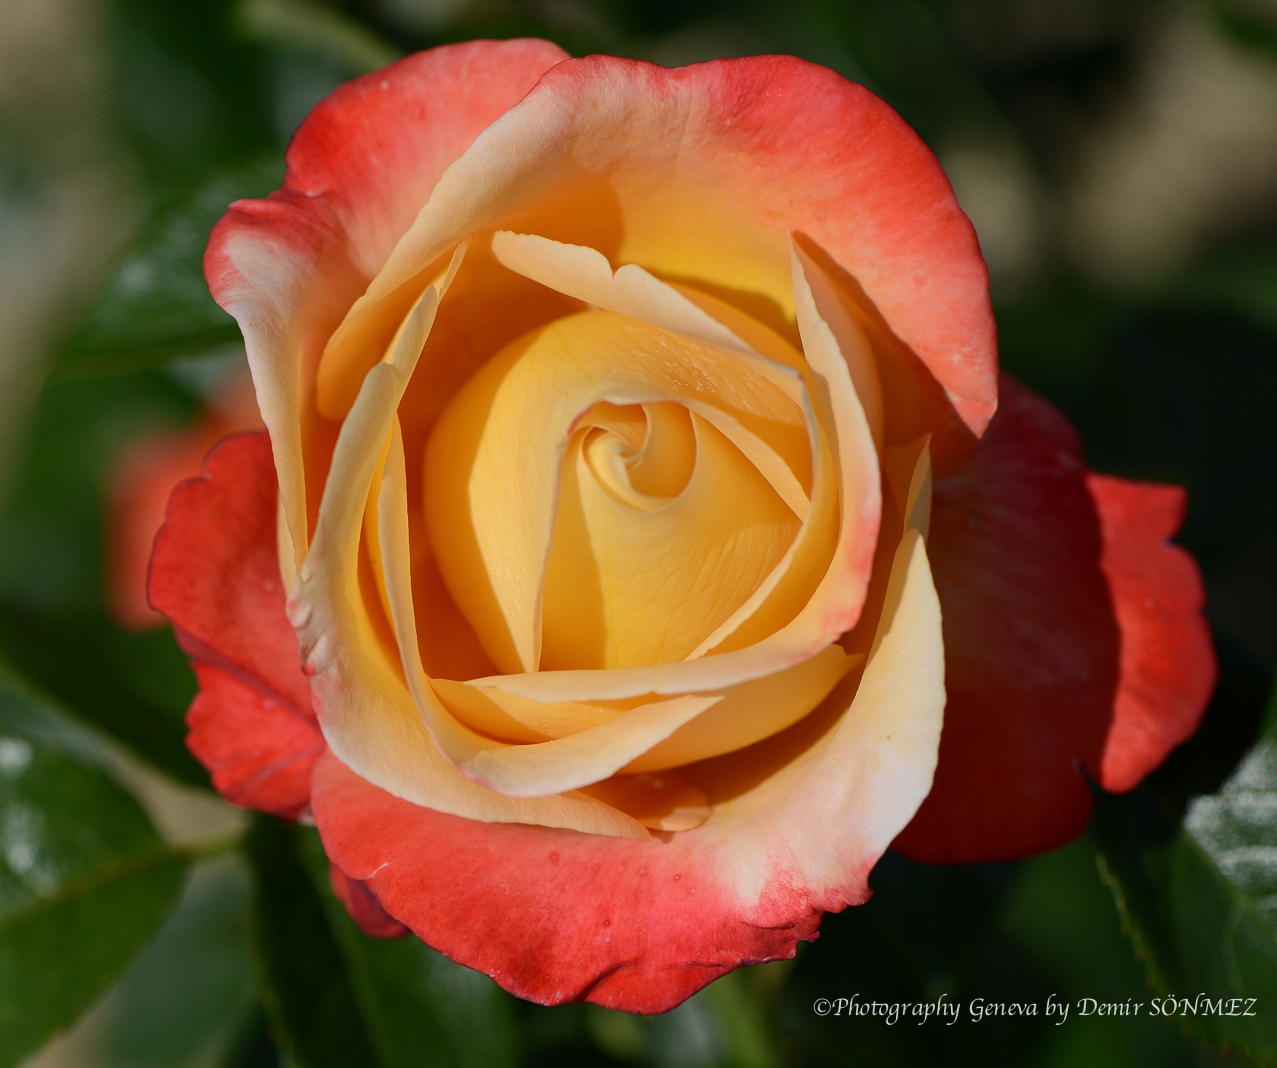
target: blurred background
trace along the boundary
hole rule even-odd
[[[1213,1035],[1193,1021],[1115,1017],[918,1027],[814,1016],[812,998],[861,992],[862,999],[1146,999],[1192,971],[1185,955],[1158,951],[1170,921],[1142,917],[1119,854],[1152,847],[1128,834],[1146,803],[1166,822],[1157,845],[1194,832],[1191,799],[1220,790],[1261,729],[1277,638],[1277,2],[1271,0],[278,0],[4,0],[0,5],[0,659],[0,726],[36,749],[0,751],[72,763],[95,791],[123,788],[189,869],[177,903],[99,970],[45,1032],[85,1017],[25,1063],[52,1066],[251,1066],[299,1063],[490,1066],[631,1063],[673,1068],[826,1064],[1213,1065],[1277,1055],[1277,1039]],[[1019,864],[930,870],[889,855],[874,875],[875,901],[825,921],[821,938],[791,962],[741,970],[662,1018],[642,1019],[580,1006],[550,1010],[524,1005],[419,946],[365,947],[308,878],[309,833],[256,822],[246,855],[202,846],[247,825],[211,795],[181,746],[180,717],[194,686],[167,631],[153,629],[137,590],[145,559],[108,568],[112,514],[134,498],[149,447],[184,442],[188,467],[223,432],[254,420],[237,385],[244,357],[234,325],[209,300],[197,267],[208,229],[233,197],[265,194],[282,177],[282,148],[308,109],[341,82],[414,50],[464,38],[548,36],[576,55],[604,52],[673,65],[757,53],[792,53],[829,66],[885,97],[935,150],[977,232],[991,272],[1004,366],[1062,407],[1082,433],[1091,465],[1102,472],[1187,485],[1191,507],[1180,539],[1202,563],[1224,674],[1206,729],[1142,794],[1065,850]],[[305,882],[312,934],[354,978],[324,1002],[316,1035],[348,1013],[365,1043],[310,1054],[276,988],[289,963],[262,932],[273,907],[294,911],[269,880]],[[391,973],[411,976],[412,1006],[433,1037],[395,1044],[394,1025],[370,1020],[366,992]],[[1242,874],[1197,834],[1231,889],[1251,895],[1274,975],[1274,857]],[[0,840],[14,873],[22,867],[22,812],[0,794]],[[35,983],[43,957],[5,957],[5,884],[0,871],[0,980],[17,959]],[[18,1038],[5,1046],[6,1007],[0,1003],[0,1064],[28,1055]],[[277,846],[292,858],[292,869],[266,872]],[[1258,844],[1277,845],[1273,823]]]

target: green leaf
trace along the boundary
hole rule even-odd
[[[233,18],[235,26],[247,38],[284,49],[303,52],[323,57],[352,74],[361,74],[380,68],[402,57],[403,53],[364,25],[338,11],[302,0],[241,0],[234,9]]]
[[[62,378],[119,374],[154,366],[179,355],[212,352],[240,340],[240,332],[233,319],[213,302],[203,275],[203,256],[211,229],[234,199],[265,196],[283,181],[282,157],[273,154],[213,177],[184,198],[157,213],[132,250],[125,255],[75,331],[62,344],[55,370]]]
[[[180,891],[187,861],[167,848],[136,801],[102,772],[47,744],[13,730],[15,715],[10,708],[0,746],[0,1067],[13,1065],[74,1019],[106,989],[160,925]]]
[[[1121,915],[1164,1011],[1173,995],[1175,1020],[1216,1046],[1237,1049],[1265,1059],[1277,1058],[1277,1018],[1270,1009],[1277,1001],[1277,811],[1277,736],[1270,727],[1217,792],[1195,798],[1180,823],[1173,808],[1146,786],[1124,797],[1098,795],[1092,829],[1098,848],[1102,876],[1112,891]]]
[[[389,1068],[512,1068],[518,1062],[512,999],[485,975],[454,963],[413,936],[388,940],[368,937],[359,930],[331,890],[327,860],[315,830],[298,830],[298,843],[324,906],[328,920],[345,957],[354,991],[383,1065]]]
[[[1277,26],[1252,4],[1241,4],[1217,0],[1211,6],[1215,24],[1225,38],[1240,47],[1270,60],[1277,59]]]
[[[289,1054],[306,1068],[372,1064],[393,1068],[512,1068],[518,1061],[512,999],[487,977],[449,961],[413,937],[390,940],[373,939],[360,932],[330,889],[327,861],[316,832],[262,816],[250,836],[249,851],[258,883],[257,942],[268,981],[267,1003]]]
[[[72,714],[110,734],[154,766],[186,784],[208,787],[208,774],[185,747],[184,713],[195,692],[194,678],[168,627],[145,634],[127,634],[100,616],[56,617],[0,605],[0,655],[32,681],[65,705]]]
[[[377,1064],[341,952],[329,927],[324,907],[295,848],[296,828],[263,815],[256,820],[246,843],[256,885],[255,941],[266,984],[264,999],[284,1049],[300,1068],[342,1068]]]
[[[241,855],[229,855],[194,866],[179,903],[153,942],[136,958],[119,983],[106,1044],[112,1064],[159,1068],[197,1063],[209,1064],[213,1054],[229,1052],[244,1041],[246,1030],[258,1022],[249,938],[249,921],[252,889],[248,868]]]
[[[1277,331],[1277,248],[1272,241],[1258,241],[1224,247],[1190,270],[1181,282],[1175,297],[1188,302],[1191,307],[1220,308],[1238,315],[1269,331]]]

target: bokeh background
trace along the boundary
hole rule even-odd
[[[282,147],[308,109],[341,82],[416,49],[474,37],[545,36],[577,55],[603,51],[671,65],[753,53],[788,52],[828,65],[887,98],[935,150],[976,228],[991,272],[1004,366],[1057,403],[1079,427],[1096,470],[1188,486],[1191,504],[1181,540],[1202,562],[1224,673],[1203,737],[1159,774],[1148,793],[1175,822],[1191,798],[1217,789],[1259,732],[1277,644],[1277,4],[1271,0],[6,0],[0,3],[0,660],[0,719],[106,770],[138,797],[169,844],[203,843],[247,825],[181,769],[180,715],[194,688],[170,637],[110,585],[108,517],[141,442],[199,441],[194,456],[243,415],[242,348],[193,269],[210,225],[233,196],[265,193],[282,175]],[[162,931],[78,1023],[27,1062],[42,1067],[360,1065],[363,1046],[342,1047],[342,1013],[367,1013],[340,988],[314,1010],[332,1061],[311,1055],[280,1033],[280,957],[267,931],[275,921],[317,925],[308,970],[380,968],[413,975],[412,1009],[434,1035],[367,1063],[488,1066],[631,1063],[658,1066],[900,1065],[1187,1066],[1246,1062],[1177,1021],[1140,1017],[925,1026],[815,1017],[815,996],[873,999],[1148,999],[1159,976],[1135,919],[1115,906],[1116,863],[1101,827],[1061,851],[1018,864],[930,870],[889,855],[874,875],[875,900],[824,922],[822,937],[792,961],[739,971],[664,1017],[645,1020],[579,1005],[550,1010],[524,1005],[413,943],[363,954],[307,877],[308,834],[258,822],[251,850],[198,861]],[[1271,856],[1256,885],[1277,891]],[[170,733],[142,727],[141,706]]]

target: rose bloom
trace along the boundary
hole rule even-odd
[[[229,438],[173,496],[151,560],[150,599],[171,621],[200,678],[189,742],[228,801],[316,822],[340,897],[369,933],[415,935],[524,998],[662,1012],[737,965],[789,957],[828,912],[867,900],[869,872],[888,846],[930,863],[1009,859],[1056,847],[1088,822],[1090,785],[1127,790],[1194,729],[1214,680],[1195,564],[1167,542],[1182,518],[1182,492],[1089,474],[1074,431],[1045,401],[998,373],[987,277],[974,233],[933,156],[887,104],[828,70],[786,56],[727,60],[673,70],[604,56],[573,60],[545,41],[467,43],[418,54],[343,87],[316,108],[292,139],[285,186],[265,200],[236,202],[212,234],[205,267],[214,296],[242,325],[266,433]]]

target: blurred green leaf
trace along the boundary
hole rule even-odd
[[[234,25],[249,39],[286,49],[310,53],[331,61],[352,74],[362,74],[382,67],[402,57],[403,53],[368,28],[338,11],[302,0],[240,0],[233,12]]]
[[[172,1068],[209,1063],[211,1054],[230,1051],[243,1044],[250,1027],[257,1022],[248,929],[252,890],[248,869],[240,856],[227,856],[195,866],[178,905],[153,942],[135,960],[120,982],[105,1049],[110,1063],[131,1068]]]
[[[324,907],[296,850],[296,828],[269,817],[258,817],[246,843],[256,885],[255,941],[266,983],[265,1000],[285,1051],[300,1068],[339,1068],[379,1064],[361,1014],[343,956],[329,927]]]
[[[136,801],[105,774],[65,753],[17,730],[19,716],[10,708],[0,746],[0,981],[0,1067],[12,1065],[37,1048],[55,1031],[69,1024],[103,992],[158,927],[177,897],[188,860],[167,848]]]
[[[131,251],[125,255],[75,331],[62,343],[55,371],[61,378],[120,374],[154,366],[180,355],[218,352],[221,347],[238,342],[241,334],[233,319],[213,302],[203,275],[203,256],[211,229],[233,200],[264,196],[283,182],[283,156],[272,154],[210,178],[191,193],[157,213]]]
[[[0,604],[0,654],[27,677],[65,705],[73,715],[105,731],[154,766],[186,784],[208,787],[208,774],[186,748],[184,713],[195,691],[194,679],[168,627],[145,634],[127,634],[102,617],[55,617]]]
[[[1277,242],[1271,240],[1222,248],[1189,271],[1179,286],[1183,297],[1194,305],[1221,309],[1239,315],[1268,331],[1277,331]],[[1273,53],[1277,57],[1277,42]]]
[[[1176,1021],[1217,1046],[1238,1049],[1267,1060],[1277,1056],[1277,1019],[1270,1010],[1277,1001],[1277,847],[1277,738],[1269,729],[1218,792],[1193,800],[1181,825],[1148,787],[1122,797],[1099,794],[1092,823],[1102,871],[1151,983],[1162,997],[1188,998],[1197,1012],[1175,1013]],[[1205,999],[1214,1002],[1249,998],[1253,1015],[1226,1015],[1203,1011]]]
[[[1277,60],[1277,27],[1270,18],[1266,17],[1259,5],[1244,5],[1222,0],[1216,0],[1211,5],[1215,23],[1224,36],[1236,45],[1271,59]]]
[[[330,889],[327,860],[315,830],[298,829],[297,841],[325,910],[331,928],[344,955],[354,990],[370,1033],[386,1068],[512,1068],[518,1062],[511,999],[488,977],[450,961],[411,935],[400,939],[375,939],[361,933]]]
[[[29,422],[30,429],[13,466],[0,532],[0,601],[55,615],[89,614],[103,611],[104,563],[110,543],[105,505],[117,464],[132,444],[149,435],[187,423],[199,413],[199,401],[184,384],[156,369],[133,375],[47,383]]]
[[[389,1068],[512,1068],[518,1061],[512,1002],[489,978],[446,959],[413,937],[389,940],[373,939],[360,932],[330,889],[327,861],[315,831],[261,817],[250,836],[249,851],[258,885],[257,943],[269,984],[268,1005],[290,1055],[306,1068],[374,1064]]]

